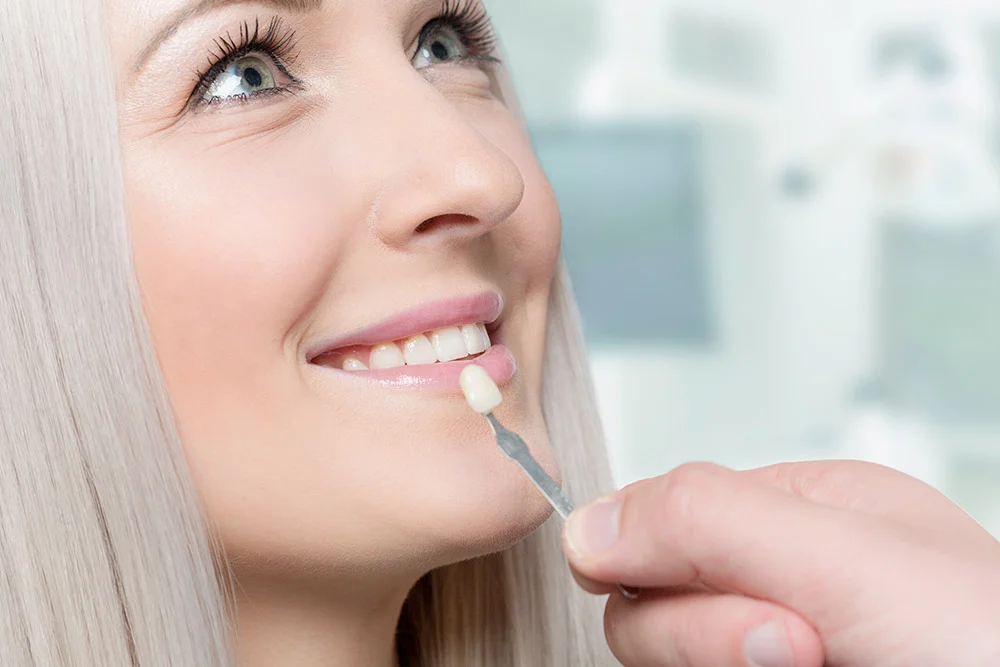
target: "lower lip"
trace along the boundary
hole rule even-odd
[[[331,370],[355,377],[360,380],[391,387],[430,389],[449,391],[460,391],[459,377],[464,367],[474,364],[483,367],[492,379],[499,385],[509,382],[516,373],[516,363],[513,355],[507,347],[497,344],[478,357],[472,359],[424,365],[406,366],[393,368],[362,371],[343,371]]]

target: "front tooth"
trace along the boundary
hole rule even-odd
[[[492,346],[492,342],[491,341],[485,324],[479,324],[478,327],[481,333],[482,338],[484,342],[484,346],[485,350],[489,350]]]
[[[354,357],[346,357],[342,364],[342,369],[346,371],[352,371],[352,372],[368,370],[368,367],[360,360]]]
[[[404,356],[395,343],[390,342],[381,344],[376,346],[372,349],[369,363],[372,369],[389,369],[404,366],[405,362]]]
[[[437,361],[437,356],[434,347],[426,336],[421,334],[413,337],[407,340],[403,343],[403,354],[406,365],[419,365],[432,364]]]
[[[434,331],[431,335],[430,339],[436,354],[438,361],[445,362],[460,359],[468,355],[466,345],[461,330],[457,327],[450,327]]]
[[[482,333],[479,326],[475,324],[461,326],[462,335],[469,355],[483,353],[486,349]]]

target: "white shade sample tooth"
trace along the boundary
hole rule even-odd
[[[343,360],[342,367],[343,370],[351,372],[368,370],[368,368],[361,360],[354,357],[348,357]]]
[[[481,333],[482,338],[484,342],[484,350],[488,350],[492,347],[492,343],[489,336],[486,326],[483,324],[479,324],[478,327]]]
[[[498,387],[482,366],[471,364],[463,368],[460,378],[460,385],[468,405],[475,411],[485,415],[493,411],[502,401],[502,396]]]
[[[423,365],[436,363],[438,359],[434,348],[429,339],[424,335],[418,335],[406,340],[403,344],[403,355],[407,365]]]
[[[404,356],[395,343],[385,343],[376,346],[372,349],[369,363],[372,369],[389,369],[404,366],[405,362]]]
[[[450,327],[434,331],[431,335],[430,339],[434,349],[438,361],[444,362],[456,360],[468,356],[465,341],[459,328],[457,327]]]
[[[482,333],[478,325],[473,324],[461,326],[461,330],[468,354],[478,354],[486,350],[486,344]]]

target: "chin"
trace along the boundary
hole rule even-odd
[[[494,444],[484,442],[487,446],[473,448],[443,467],[451,474],[461,474],[445,487],[432,493],[428,500],[438,507],[438,520],[429,534],[440,548],[441,565],[489,554],[510,548],[534,532],[554,513],[551,505],[516,464],[506,458]],[[529,444],[535,457],[553,478],[560,480],[559,471],[543,428],[521,430],[522,436]]]
[[[512,547],[529,536],[553,515],[553,508],[532,486],[530,492],[534,496],[522,498],[504,505],[487,508],[477,521],[470,521],[467,531],[455,537],[448,545],[443,564],[448,564],[503,551]]]

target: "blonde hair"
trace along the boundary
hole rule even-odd
[[[0,664],[5,666],[220,667],[231,665],[231,587],[187,468],[140,303],[125,214],[112,70],[99,0],[5,0],[0,3],[0,253],[0,609]],[[561,553],[559,520],[553,519],[512,549],[431,572],[412,590],[401,620],[399,641],[402,663],[436,667],[601,666],[615,664],[601,637],[600,600],[583,594],[573,583]],[[582,501],[610,488],[607,463],[575,310],[564,274],[558,275],[552,289],[543,395],[545,415],[571,496]]]

